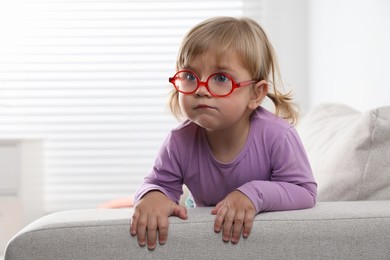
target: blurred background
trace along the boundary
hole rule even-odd
[[[169,91],[168,77],[174,75],[176,55],[181,39],[190,28],[204,19],[215,16],[248,16],[259,22],[267,32],[277,52],[285,87],[292,90],[300,107],[302,116],[316,105],[326,102],[342,103],[361,111],[390,104],[390,84],[388,78],[390,71],[390,0],[203,0],[191,1],[169,0],[0,0],[0,256],[5,243],[18,229],[40,216],[62,210],[92,208],[108,200],[130,196],[135,192],[144,175],[148,173],[160,144],[168,132],[178,123],[169,113],[166,105]]]

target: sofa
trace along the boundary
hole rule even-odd
[[[112,209],[90,209],[63,211],[44,216],[22,229],[8,244],[5,255],[5,260],[36,259],[390,259],[390,107],[381,107],[361,112],[347,106],[338,104],[323,104],[310,110],[297,126],[318,183],[318,201],[315,207],[309,209],[277,212],[267,212],[256,215],[250,237],[242,240],[237,244],[222,242],[221,233],[214,233],[213,226],[215,216],[211,215],[211,208],[189,208],[187,221],[172,216],[169,220],[169,235],[167,243],[152,250],[139,246],[136,238],[129,234],[132,208]]]

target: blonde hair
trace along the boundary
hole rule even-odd
[[[273,103],[275,107],[275,114],[285,119],[294,124],[297,120],[298,114],[296,105],[293,103],[291,91],[287,93],[282,93],[278,88],[283,88],[275,52],[264,31],[258,23],[251,19],[247,18],[217,17],[203,21],[190,30],[184,38],[178,53],[176,64],[176,70],[180,70],[196,58],[210,49],[215,50],[218,57],[230,52],[235,52],[242,60],[243,65],[249,72],[253,79],[260,81],[263,80],[267,81],[269,88],[267,96]],[[171,93],[169,101],[169,106],[173,114],[179,119],[182,114],[178,100],[178,91],[174,89]]]

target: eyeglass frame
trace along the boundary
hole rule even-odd
[[[204,82],[200,80],[200,79],[196,73],[190,70],[178,70],[173,77],[169,77],[169,82],[173,84],[174,88],[179,92],[187,95],[195,93],[201,86],[204,86],[211,95],[215,97],[226,97],[230,95],[235,89],[242,87],[248,86],[252,83],[254,83],[258,81],[256,80],[249,80],[240,82],[236,82],[232,77],[232,76],[226,73],[222,72],[217,72],[210,75]],[[232,83],[232,85],[231,89],[229,93],[223,95],[219,95],[212,92],[209,88],[208,83],[210,79],[214,76],[220,74],[227,77]],[[197,81],[197,86],[193,91],[189,92],[183,91],[178,88],[175,83],[178,74],[183,72],[187,72],[190,73],[195,76],[195,77]]]

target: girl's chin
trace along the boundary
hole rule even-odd
[[[204,128],[208,128],[212,127],[215,123],[215,120],[211,120],[211,118],[209,118],[207,119],[203,117],[204,118],[195,117],[197,118],[189,118],[189,120],[198,125]]]
[[[217,130],[221,128],[220,124],[218,124],[217,120],[211,120],[210,118],[208,119],[198,119],[190,120],[199,126],[206,129],[207,130]]]

